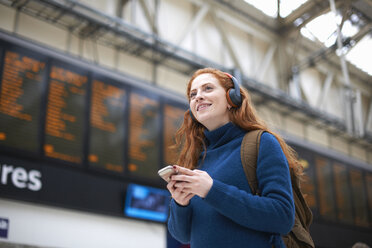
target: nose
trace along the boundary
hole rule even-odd
[[[201,91],[197,91],[195,98],[195,100],[199,101],[200,100],[204,98],[204,97]]]

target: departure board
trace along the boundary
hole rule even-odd
[[[347,175],[348,172],[346,166],[342,164],[336,163],[333,165],[334,175],[334,183],[335,187],[336,199],[338,211],[338,217],[339,221],[350,224],[353,224],[352,208],[351,201],[350,187],[349,187]]]
[[[3,64],[0,93],[0,144],[3,145],[32,152],[37,152],[40,146],[39,128],[40,120],[40,112],[43,86],[42,82],[45,70],[45,62],[31,57],[24,54],[22,52],[7,50],[4,55]]]
[[[171,165],[176,163],[178,152],[172,148],[171,148],[175,143],[175,137],[176,131],[180,128],[183,121],[183,117],[185,112],[185,109],[183,109],[166,104],[164,106],[164,150],[163,148],[164,154],[164,159],[165,163]]]
[[[52,65],[49,76],[49,89],[47,97],[45,132],[45,139],[44,150],[45,156],[73,163],[81,163],[83,158],[83,141],[85,109],[87,81],[87,76],[59,66]]]
[[[361,171],[355,169],[351,169],[350,172],[350,176],[351,186],[353,201],[355,212],[355,224],[361,226],[368,226],[369,224],[368,218],[367,203],[365,188],[363,184],[363,176]]]
[[[369,209],[370,222],[370,226],[372,226],[372,174],[371,172],[366,174],[366,180],[367,190],[367,194]]]
[[[309,207],[313,209],[317,206],[316,202],[314,182],[314,165],[309,163],[309,161],[301,157],[300,158],[300,162],[304,170],[304,174],[303,179],[304,179],[301,183],[301,189],[305,196],[305,199]]]
[[[146,96],[132,92],[130,95],[130,107],[129,130],[129,160],[128,169],[132,175],[137,175],[149,178],[157,178],[157,172],[160,166],[159,165],[160,160],[159,156],[161,147],[159,138],[160,126],[160,105],[158,100],[155,100]]]
[[[126,91],[115,86],[107,83],[108,80],[101,81],[97,80],[93,80],[91,89],[90,120],[89,152],[88,161],[91,166],[101,168],[120,173],[124,171],[125,131],[125,124],[124,119],[125,113]]]
[[[337,216],[336,217],[335,210],[335,203],[333,191],[332,176],[332,168],[329,162],[325,158],[317,157],[316,160],[316,172],[318,180],[318,184],[319,206],[319,211],[323,218],[328,219],[335,220]]]

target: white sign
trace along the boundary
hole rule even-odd
[[[25,169],[21,167],[16,167],[12,165],[3,164],[1,165],[0,166],[0,173],[1,177],[0,179],[0,183],[4,185],[12,184],[16,187],[22,189],[26,188],[32,191],[38,191],[42,188],[42,184],[41,179],[42,175],[40,171],[36,170],[32,170],[28,171]]]

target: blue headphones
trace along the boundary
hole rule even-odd
[[[232,80],[233,84],[233,88],[230,88],[226,93],[226,97],[228,102],[232,107],[236,108],[240,106],[241,106],[242,100],[240,92],[240,86],[236,78],[230,74],[225,72],[223,73],[226,75]],[[194,117],[190,108],[189,109],[189,113],[193,121],[197,121],[195,117]]]

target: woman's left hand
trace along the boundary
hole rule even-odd
[[[197,195],[202,198],[205,198],[211,188],[213,184],[213,180],[207,172],[195,169],[196,170],[192,170],[179,166],[175,166],[176,171],[178,171],[178,174],[172,176],[172,180],[178,181],[173,186],[177,188],[181,188],[181,192],[189,193]]]

